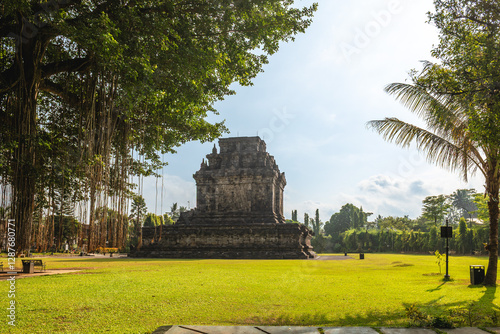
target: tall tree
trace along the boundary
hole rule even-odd
[[[489,200],[487,194],[486,196],[483,194],[477,193],[472,197],[474,197],[473,201],[477,208],[474,212],[475,216],[476,214],[478,218],[479,219],[486,224],[489,224],[489,211],[488,204]]]
[[[477,210],[476,204],[475,206],[473,199],[473,196],[475,192],[475,189],[457,189],[450,197],[452,205],[458,209],[463,217],[468,217],[471,225],[472,223],[471,221],[473,213]]]
[[[319,209],[316,209],[315,216],[315,218],[312,224],[314,233],[317,236],[321,235],[320,234],[322,225],[320,220],[319,213]]]
[[[304,225],[307,227],[309,227],[309,215],[306,213],[304,213]]]
[[[411,142],[416,142],[417,148],[427,153],[427,159],[453,171],[458,171],[465,180],[471,174],[478,171],[484,176],[486,193],[489,199],[488,205],[490,220],[489,242],[487,246],[489,253],[489,263],[485,279],[485,285],[496,285],[498,260],[498,233],[500,170],[500,128],[499,124],[500,96],[498,89],[500,82],[500,4],[492,1],[466,0],[434,0],[436,11],[430,15],[430,21],[436,25],[440,34],[440,42],[431,53],[441,61],[435,64],[427,62],[421,73],[413,72],[412,77],[413,84],[391,84],[385,89],[426,122],[426,129],[392,118],[370,122],[369,125],[388,140],[405,147],[409,146]]]
[[[156,227],[161,225],[162,223],[163,225],[163,220],[162,216],[158,215],[156,215],[153,213],[147,213],[147,214],[144,220],[143,226],[148,227]]]
[[[441,224],[450,206],[447,202],[448,198],[444,195],[439,195],[437,196],[428,196],[422,201],[423,203],[422,216],[429,221],[433,222],[434,226]]]
[[[459,222],[459,245],[462,254],[465,254],[468,249],[468,233],[465,219],[462,216]]]
[[[58,139],[69,147],[76,145],[87,153],[75,151],[76,155],[85,158],[78,165],[88,165],[87,171],[78,175],[89,180],[88,185],[92,211],[101,185],[109,182],[107,165],[114,149],[127,152],[132,147],[144,158],[131,164],[132,173],[147,174],[160,164],[157,152],[173,152],[175,147],[190,140],[213,140],[226,130],[222,123],[211,124],[206,121],[208,112],[214,111],[214,102],[234,93],[229,87],[235,82],[246,86],[261,71],[269,56],[278,50],[280,41],[290,41],[309,26],[317,4],[298,9],[292,0],[244,0],[240,1],[208,0],[110,1],[56,1],[4,0],[0,8],[0,128],[1,176],[5,175],[13,188],[14,216],[16,220],[16,246],[20,252],[29,248],[36,189],[44,178],[51,139],[49,128],[43,121],[52,113],[56,119],[68,116],[76,122],[75,131]]]
[[[364,225],[360,223],[360,209],[352,204],[348,203],[342,207],[338,213],[334,213],[331,217],[329,222],[325,224],[324,230],[326,234],[336,236],[345,231],[352,228],[355,229]],[[366,223],[366,215],[363,215],[364,222]]]
[[[131,212],[130,217],[133,223],[132,227],[131,240],[136,246],[140,246],[141,240],[141,230],[147,210],[146,204],[143,196],[139,195],[135,195],[131,207]]]

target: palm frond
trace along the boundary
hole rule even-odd
[[[367,126],[383,136],[384,140],[394,143],[403,147],[409,147],[412,142],[415,142],[416,146],[419,151],[425,152],[427,160],[439,166],[454,171],[458,171],[466,181],[469,173],[473,172],[479,168],[483,172],[482,166],[475,156],[470,154],[469,146],[471,142],[456,143],[425,129],[416,126],[402,121],[396,118],[386,118],[382,120],[374,120],[367,123]]]
[[[425,89],[419,86],[401,83],[394,83],[389,85],[385,88],[386,92],[392,95],[411,111],[415,113],[426,122],[428,128],[442,137],[447,137],[454,134],[457,129],[466,129],[468,124],[468,120],[464,113],[461,105],[457,104],[457,100],[445,94],[431,94]]]

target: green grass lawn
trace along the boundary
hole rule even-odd
[[[469,285],[469,265],[487,265],[487,257],[450,257],[450,273],[452,281],[444,283],[434,256],[366,254],[364,260],[354,259],[341,261],[299,260],[185,260],[109,258],[46,258],[48,268],[84,268],[78,273],[18,279],[16,285],[17,326],[12,330],[6,320],[9,282],[0,281],[0,308],[3,312],[0,332],[21,333],[150,333],[159,326],[176,324],[193,325],[257,325],[342,326],[407,326],[409,322],[404,308],[413,304],[426,314],[447,315],[451,309],[463,308],[471,302],[476,302],[482,314],[492,314],[498,310],[499,300],[495,288]]]

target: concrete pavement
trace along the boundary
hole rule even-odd
[[[384,327],[380,328],[376,327],[372,328],[368,327],[299,327],[277,326],[180,326],[163,326],[154,331],[153,334],[381,334],[433,334],[437,333],[458,334],[492,334],[490,333],[500,334],[500,328],[486,328],[487,331],[477,328],[469,327],[453,329],[441,329],[437,330],[424,328],[388,328]]]

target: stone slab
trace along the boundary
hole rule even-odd
[[[489,334],[488,332],[481,330],[477,328],[469,327],[462,327],[464,328],[448,329],[441,329],[439,330],[448,334]]]
[[[319,334],[318,328],[314,327],[301,327],[279,326],[257,326],[256,328],[260,330],[261,330],[261,334],[269,333],[270,334]]]
[[[494,328],[486,328],[487,330],[492,332],[495,333],[500,334],[500,328],[496,327]]]
[[[165,334],[228,334],[263,334],[263,332],[259,330],[252,326],[172,326]],[[155,330],[154,334],[163,334],[162,332],[156,332]]]
[[[437,332],[431,329],[419,328],[380,328],[380,331],[384,334],[434,334]]]
[[[324,334],[379,334],[374,329],[367,327],[326,327],[328,328],[323,328],[324,332]]]
[[[320,333],[318,328],[312,327],[267,326],[162,326],[155,330],[152,334],[316,334]],[[377,331],[369,327],[328,327],[323,329],[324,334],[378,334]],[[434,334],[438,332],[431,329],[419,328],[380,328],[380,332],[384,334]],[[449,334],[488,334],[488,332],[476,328],[468,327],[454,329],[440,329],[440,331]],[[489,331],[500,334],[500,328],[487,328]]]
[[[320,334],[316,327],[300,327],[278,326],[205,326],[165,326],[157,329],[153,334],[227,334],[299,334]]]

